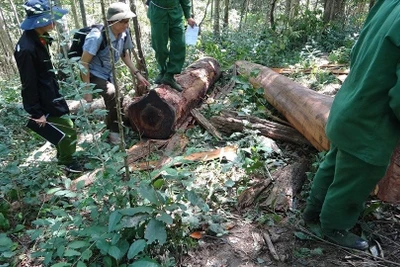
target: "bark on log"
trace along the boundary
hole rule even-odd
[[[333,98],[318,93],[310,89],[296,83],[284,76],[279,74],[268,68],[261,65],[243,61],[236,61],[239,73],[250,76],[249,81],[256,87],[263,87],[265,97],[269,103],[273,105],[279,112],[283,114],[290,123],[316,148],[321,151],[329,149],[329,142],[325,134],[325,126],[329,113]],[[255,70],[259,71],[256,77],[252,77],[251,75]]]
[[[185,120],[190,114],[191,110],[197,107],[206,95],[207,91],[220,76],[221,73],[219,63],[213,58],[208,57],[199,60],[191,65],[181,74],[176,76],[177,82],[182,86],[183,90],[181,93],[176,91],[168,86],[164,85],[154,89],[150,96],[148,95],[137,99],[127,107],[127,113],[133,129],[139,132],[142,136],[152,138],[168,138]],[[166,129],[170,129],[169,133]]]
[[[235,62],[239,73],[250,76],[255,70],[259,70],[258,74],[254,77],[249,78],[250,82],[256,87],[263,87],[266,99],[270,103],[280,112],[281,112],[294,127],[309,140],[314,147],[321,151],[329,149],[329,142],[325,134],[325,127],[329,113],[333,98],[318,93],[305,87],[300,85],[264,66],[244,61]],[[400,143],[393,153],[391,161],[386,174],[379,183],[374,193],[376,194],[379,199],[392,203],[400,203]]]
[[[255,130],[259,130],[262,135],[269,137],[276,140],[280,140],[297,144],[302,144],[311,145],[309,141],[295,129],[291,127],[277,123],[250,116],[240,116],[230,117],[214,116],[210,118],[211,124],[220,131],[226,134],[231,134],[234,132],[242,132],[246,128]]]

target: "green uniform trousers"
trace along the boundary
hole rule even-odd
[[[77,133],[73,123],[71,119],[51,116],[49,116],[46,120],[52,123],[58,128],[65,133],[65,136],[60,143],[56,146],[58,163],[63,165],[72,163],[73,159],[73,155],[76,151],[77,137]]]
[[[148,11],[148,18],[150,19],[151,27],[151,44],[155,52],[155,56],[158,66],[159,71],[162,73],[167,73],[171,75],[180,73],[182,69],[185,60],[186,50],[183,17],[183,12],[181,6],[177,6],[174,8],[164,9],[150,3]],[[168,47],[168,41],[169,43],[169,50]]]
[[[376,185],[386,172],[387,166],[378,166],[372,165],[342,150],[331,144],[331,148],[324,160],[321,164],[314,178],[310,194],[307,200],[307,208],[320,214],[321,228],[326,229],[348,230],[352,228],[356,223],[360,214],[364,207],[364,203]]]

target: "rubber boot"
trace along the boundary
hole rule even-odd
[[[344,230],[323,229],[322,231],[326,239],[332,242],[341,246],[354,249],[363,250],[367,249],[369,246],[368,241],[348,231]]]
[[[165,74],[162,80],[162,84],[168,85],[173,88],[180,92],[183,90],[181,86],[177,83],[173,76],[174,75]]]

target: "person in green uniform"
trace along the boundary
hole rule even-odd
[[[323,235],[329,240],[345,247],[363,250],[368,248],[368,241],[354,234],[350,231],[355,225],[364,207],[364,203],[378,182],[384,175],[389,164],[391,156],[400,138],[400,18],[400,0],[379,0],[371,10],[360,33],[359,39],[352,49],[350,71],[347,78],[334,99],[326,127],[326,133],[331,143],[331,147],[316,173],[303,215],[305,224],[320,223]]]
[[[173,75],[181,72],[185,59],[186,49],[184,27],[183,18],[184,16],[191,28],[197,24],[191,15],[191,0],[152,0],[147,1],[148,7],[148,16],[151,26],[151,43],[154,50],[159,72],[158,76],[155,79],[155,83],[160,84],[166,84],[179,91],[182,91],[182,87],[177,83]],[[168,47],[168,41],[169,43],[169,50]]]

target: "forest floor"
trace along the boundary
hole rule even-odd
[[[400,266],[400,206],[386,204],[371,196],[367,204],[369,212],[355,228],[354,232],[363,236],[372,242],[368,251],[359,251],[346,249],[328,242],[311,233],[302,223],[300,212],[304,207],[306,192],[309,187],[309,182],[306,178],[302,192],[294,192],[291,207],[283,211],[272,210],[261,206],[259,200],[244,208],[238,207],[238,190],[232,190],[232,194],[223,196],[230,199],[224,204],[219,205],[214,209],[225,217],[221,224],[224,228],[223,234],[217,234],[210,232],[207,225],[191,235],[195,241],[196,245],[186,253],[179,256],[177,266],[188,267],[248,267],[271,266],[313,266],[317,267],[336,266]],[[304,159],[312,160],[318,152],[311,147],[282,142],[276,142],[287,164],[293,164]],[[193,173],[197,180],[204,176],[218,184],[218,177],[222,172],[215,172],[217,177],[209,178],[213,167],[203,167],[204,173]],[[41,148],[42,156],[41,161],[50,161],[54,156],[55,150],[48,144]],[[239,181],[244,176],[243,171],[231,170],[229,174],[232,181]],[[250,174],[247,178],[249,182],[246,186],[254,185],[263,178]],[[327,85],[326,94],[333,94],[337,91],[338,86]],[[31,267],[40,265],[33,265],[31,260],[26,260],[17,265]],[[277,164],[277,171],[286,165]],[[32,157],[27,160],[39,160]]]
[[[304,192],[295,192],[292,209],[281,212],[263,208],[257,202],[245,209],[241,209],[236,205],[229,207],[229,220],[227,233],[222,236],[202,235],[198,242],[198,247],[190,251],[181,258],[180,266],[189,267],[207,266],[212,267],[247,267],[270,266],[313,266],[317,267],[338,266],[400,266],[400,205],[385,204],[372,195],[366,204],[368,213],[352,231],[370,240],[370,248],[365,251],[350,250],[331,243],[313,234],[302,222],[300,211],[304,208],[305,196]],[[303,147],[278,141],[279,148],[284,155],[292,155],[288,163],[293,164],[302,159],[310,160],[318,153],[313,147]],[[319,92],[323,94],[334,96],[340,87],[340,83],[345,79],[346,75],[336,76],[339,82],[324,85]],[[302,191],[309,189],[310,183],[306,178]],[[306,77],[298,82],[310,88]],[[270,213],[273,218],[265,219],[266,214]],[[250,177],[249,180],[256,179],[256,177]]]
[[[270,266],[313,266],[317,267],[336,266],[400,266],[400,206],[384,204],[372,196],[368,201],[367,206],[376,209],[367,216],[353,229],[354,233],[361,235],[370,241],[370,248],[365,251],[350,250],[331,243],[313,234],[302,222],[300,212],[304,207],[305,200],[299,192],[293,200],[297,205],[295,209],[284,212],[277,212],[266,210],[256,204],[245,209],[241,209],[234,205],[226,212],[230,212],[229,221],[227,225],[227,234],[218,237],[204,234],[198,241],[198,246],[181,259],[180,266],[189,267],[207,266],[212,267],[247,267]],[[264,212],[275,214],[275,220],[259,220]]]

